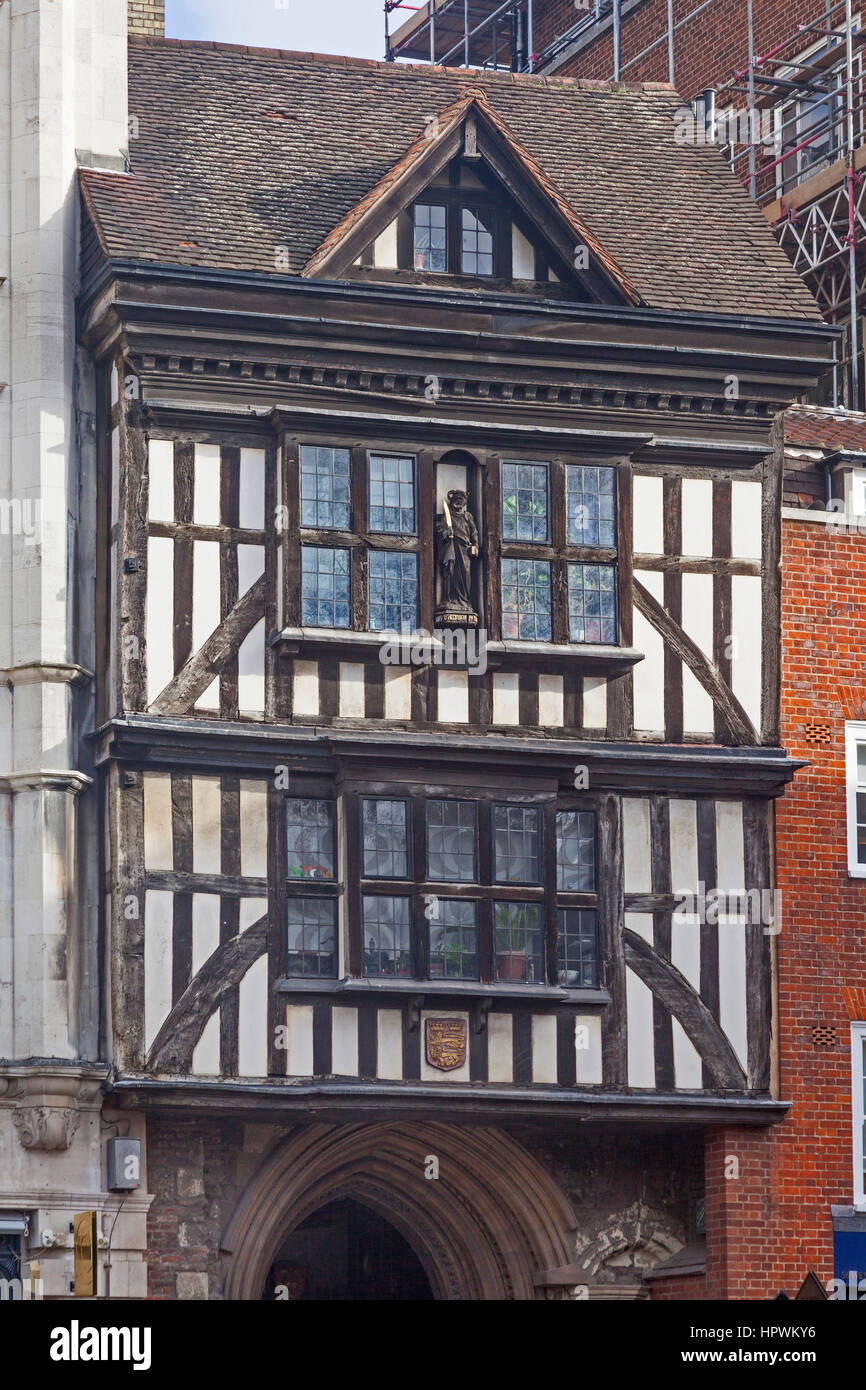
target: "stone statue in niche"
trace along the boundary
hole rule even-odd
[[[443,512],[436,522],[438,561],[437,565],[440,582],[440,600],[435,613],[436,626],[478,626],[478,617],[472,603],[472,591],[473,561],[479,556],[479,536],[475,521],[467,507],[467,495],[463,490],[452,489],[443,502]]]

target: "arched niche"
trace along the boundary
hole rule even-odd
[[[472,453],[463,449],[451,449],[439,456],[434,465],[434,481],[435,487],[434,514],[437,519],[443,516],[443,503],[451,489],[458,489],[467,493],[468,508],[474,519],[479,533],[479,557],[474,569],[472,592],[472,603],[483,627],[486,608],[484,575],[486,553],[483,496],[483,470],[480,460]],[[437,564],[437,579],[434,605],[439,603],[441,595]]]

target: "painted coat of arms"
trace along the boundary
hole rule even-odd
[[[429,1065],[443,1071],[449,1071],[459,1068],[465,1063],[467,1050],[467,1026],[465,1020],[444,1018],[425,1019],[426,1058]]]

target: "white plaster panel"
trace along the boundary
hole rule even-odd
[[[407,720],[411,719],[411,672],[396,668],[385,668],[384,700],[385,708],[385,715],[386,719]]]
[[[265,704],[265,621],[263,617],[251,630],[241,643],[238,650],[238,701],[239,711],[247,715],[263,716]]]
[[[241,872],[244,877],[267,877],[267,784],[260,780],[242,780],[240,784],[240,830]]]
[[[628,1086],[643,1089],[655,1089],[654,1019],[652,992],[631,968],[626,966],[626,977]],[[625,925],[649,942],[653,940],[653,914],[626,912],[624,916]]]
[[[648,798],[634,798],[624,797],[622,801],[622,824],[624,867],[624,891],[632,893],[652,892],[650,804]]]
[[[175,518],[174,485],[174,445],[172,440],[155,440],[151,439],[148,448],[148,515],[151,520],[167,522],[173,522]]]
[[[555,1084],[558,1078],[557,1067],[557,1021],[554,1015],[532,1015],[531,1027],[532,1047],[532,1079],[534,1083]]]
[[[712,575],[682,574],[682,626],[684,631],[696,644],[712,663],[713,657],[713,602],[714,580]],[[684,730],[688,733],[706,732],[712,734],[714,727],[714,709],[711,697],[689,669],[682,664]]]
[[[340,716],[348,718],[363,718],[365,714],[365,696],[364,667],[363,663],[340,663]]]
[[[313,1005],[293,1005],[289,1004],[286,1009],[286,1069],[289,1076],[311,1077],[313,1073]]]
[[[664,551],[663,532],[663,478],[636,474],[633,477],[633,546],[635,554],[661,555]]]
[[[145,868],[149,870],[164,870],[173,868],[172,802],[171,774],[145,773],[143,777],[144,809],[144,846]]]
[[[509,1083],[513,1080],[513,1023],[511,1014],[502,1012],[490,1012],[488,1016],[487,1032],[488,1036],[488,1077],[490,1082]]]
[[[402,1039],[403,1035],[402,1012],[396,1009],[379,1009],[377,1013],[377,1075],[380,1079],[395,1080],[402,1080],[403,1064]]]
[[[465,671],[448,671],[440,669],[437,676],[438,706],[438,722],[464,723],[468,722],[468,677]]]
[[[644,653],[644,659],[633,667],[634,711],[634,729],[646,732],[663,732],[665,727],[664,718],[664,639],[635,607],[634,612],[634,646]],[[656,571],[636,571],[635,577],[659,603],[663,603],[663,575]]]
[[[173,634],[174,630],[174,541],[166,537],[149,537],[148,543],[146,612],[147,702],[152,703],[174,676]]]
[[[219,777],[196,777],[192,777],[192,821],[193,869],[195,873],[217,874],[221,873],[221,782]]]
[[[719,913],[718,926],[719,956],[719,1020],[745,1069],[748,1057],[746,996],[746,929],[743,915]],[[745,880],[742,805],[738,801],[716,801],[716,844],[718,885],[707,885],[707,891],[714,886],[726,894],[742,893],[745,889]]]
[[[539,685],[539,726],[544,727],[561,728],[564,724],[564,705],[563,682],[562,676],[542,673],[538,677]]]
[[[693,479],[683,478],[681,487],[682,555],[694,557],[710,557],[713,553],[712,528],[712,481],[708,479]]]
[[[220,944],[220,899],[218,894],[194,894],[192,905],[192,970],[194,977]],[[192,1071],[194,1075],[220,1075],[220,1011],[218,1007],[209,1019],[193,1052]]]
[[[294,715],[306,717],[319,717],[319,684],[318,663],[314,661],[304,661],[296,660],[294,664],[293,685]]]
[[[195,447],[194,466],[193,520],[196,524],[207,525],[220,525],[221,464],[220,457],[220,449],[218,445],[196,443]]]
[[[519,725],[519,678],[517,673],[494,673],[493,678],[493,723],[503,725]]]
[[[376,268],[396,269],[398,265],[397,240],[397,221],[395,218],[375,240],[373,246],[373,263]]]
[[[756,728],[760,733],[761,723],[762,627],[761,579],[757,576],[734,575],[731,581],[732,597],[732,689]]]
[[[173,893],[165,891],[148,891],[145,896],[144,993],[144,1039],[146,1048],[150,1047],[159,1029],[172,1007],[172,955]]]
[[[762,559],[762,487],[758,481],[735,481],[731,485],[731,555],[736,558],[758,560]]]
[[[601,1085],[603,1078],[602,1037],[601,1022],[599,1015],[575,1015],[576,1084],[581,1085]]]
[[[514,280],[535,280],[535,253],[532,244],[525,236],[518,226],[512,223],[512,272]]]
[[[331,1065],[332,1075],[357,1076],[359,1072],[358,1041],[358,1008],[335,1006],[331,1010],[332,1033],[332,1058]]]
[[[584,676],[582,684],[582,700],[583,704],[582,717],[583,727],[593,729],[605,729],[607,725],[607,679],[602,676]]]
[[[241,528],[264,529],[265,521],[265,450],[243,447],[240,452],[239,501],[239,524]]]
[[[238,1072],[240,1076],[265,1077],[268,1073],[268,1039],[267,1030],[268,1008],[268,962],[266,954],[256,960],[246,973],[240,983],[239,991],[238,1044]]]

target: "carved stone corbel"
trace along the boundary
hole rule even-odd
[[[29,1151],[60,1152],[68,1149],[78,1129],[82,1111],[100,1109],[101,1092],[107,1069],[75,1066],[48,1065],[34,1067],[12,1065],[0,1079],[0,1103],[13,1102],[11,1118],[22,1147]]]
[[[67,1150],[80,1122],[80,1112],[74,1108],[46,1106],[17,1107],[13,1112],[12,1119],[22,1146],[28,1150],[58,1151]]]

